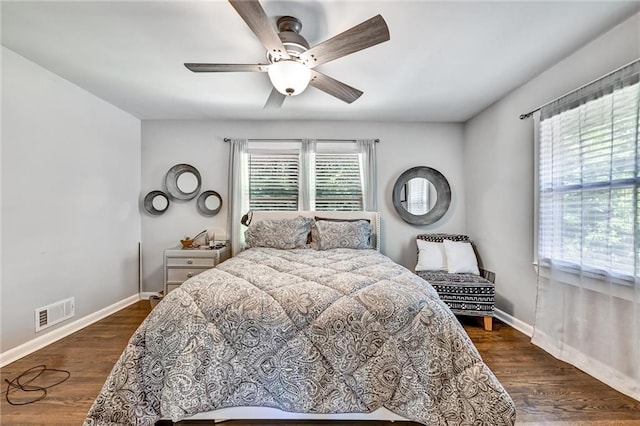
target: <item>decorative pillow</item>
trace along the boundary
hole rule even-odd
[[[254,247],[266,247],[282,249],[305,248],[307,243],[307,237],[310,232],[312,219],[299,216],[293,219],[284,219],[264,220],[251,224],[245,232],[245,237],[247,248]]]
[[[479,275],[479,270],[476,256],[471,244],[467,242],[459,242],[447,240],[443,241],[447,264],[448,273],[469,273]]]
[[[418,261],[414,271],[447,271],[447,260],[443,243],[428,242],[421,239],[417,239],[418,255]]]
[[[314,242],[319,250],[323,250],[335,248],[368,249],[372,247],[370,242],[372,230],[371,225],[367,220],[345,221],[332,221],[320,220],[315,222],[312,231],[312,237]]]

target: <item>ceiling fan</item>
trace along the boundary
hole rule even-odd
[[[267,64],[231,64],[187,63],[183,64],[192,72],[267,72],[274,87],[264,107],[269,108],[280,108],[286,97],[300,94],[310,85],[347,103],[351,103],[360,97],[363,92],[315,70],[317,66],[389,40],[389,31],[385,21],[379,14],[311,48],[306,40],[299,33],[302,26],[300,21],[294,17],[284,16],[277,20],[278,33],[271,24],[258,0],[229,0],[229,2],[257,37],[267,51]]]

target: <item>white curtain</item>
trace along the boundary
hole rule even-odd
[[[368,211],[377,211],[377,176],[376,153],[376,141],[372,139],[368,139],[364,140],[357,140],[357,147],[361,163],[360,168],[362,175],[363,205],[363,210]]]
[[[244,242],[244,227],[241,223],[242,216],[247,213],[249,209],[248,200],[249,184],[247,159],[248,157],[248,141],[245,139],[232,139],[230,142],[229,171],[228,207],[227,232],[231,241],[232,247],[232,255],[239,253]]]
[[[635,62],[542,108],[538,128],[538,266],[538,287],[533,342],[558,358],[572,364],[631,397],[640,400],[640,149],[638,142],[640,99],[640,62]]]
[[[315,206],[315,191],[312,190],[315,188],[315,172],[314,174],[315,164],[316,141],[312,139],[303,139],[300,150],[300,161],[299,184],[299,209],[305,211],[312,210],[312,206]]]

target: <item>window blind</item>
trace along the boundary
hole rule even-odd
[[[362,210],[363,202],[360,163],[358,153],[317,153],[315,157],[315,210],[324,211],[349,210]]]
[[[590,91],[582,103],[572,100],[570,107],[557,108],[549,113],[541,112],[539,140],[539,258],[541,262],[632,279],[638,276],[640,267],[639,241],[640,219],[640,161],[639,130],[640,89],[636,72],[635,77],[621,81],[615,80],[603,90]]]
[[[297,210],[299,194],[299,156],[298,152],[292,153],[274,152],[272,153],[250,153],[248,157],[249,169],[249,206],[251,210]]]

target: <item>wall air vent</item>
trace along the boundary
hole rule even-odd
[[[44,329],[61,322],[75,315],[75,301],[73,297],[36,309],[35,312],[35,331],[38,332]]]

